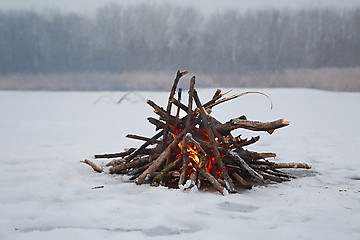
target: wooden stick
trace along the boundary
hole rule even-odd
[[[306,163],[273,163],[271,166],[276,169],[277,168],[300,168],[311,169],[311,165],[310,165]]]
[[[172,116],[166,112],[163,108],[159,106],[154,102],[152,100],[148,100],[147,103],[149,105],[154,108],[154,112],[158,115],[159,115],[161,119],[165,121],[171,125],[175,125],[179,122],[178,121],[174,116]]]
[[[190,183],[190,185],[185,189],[190,189],[196,185],[198,174],[198,172],[194,171],[192,172],[191,173],[189,177]]]
[[[234,172],[231,174],[232,176],[243,188],[248,189],[252,189],[253,185],[248,182],[237,173],[235,172]]]
[[[182,143],[182,160],[183,158],[182,166],[182,170],[180,176],[179,182],[178,183],[179,187],[185,183],[185,179],[187,170],[188,169],[189,159],[187,151],[187,145],[190,140],[192,136],[190,132],[192,128],[193,124],[192,123],[192,117],[193,113],[192,112],[193,102],[193,98],[195,82],[195,76],[193,76],[190,81],[189,92],[188,100],[188,104],[187,111],[188,109],[187,116],[185,126],[186,135],[185,136]]]
[[[226,153],[228,153],[228,156],[234,158],[243,168],[245,170],[251,175],[254,179],[259,181],[262,182],[264,181],[264,178],[247,164],[234,150],[230,150]]]
[[[212,147],[213,153],[221,172],[226,184],[226,187],[230,194],[231,193],[235,193],[237,192],[231,179],[227,171],[223,162],[215,141],[215,137],[212,129],[212,125],[210,124],[210,120],[208,119],[206,111],[202,105],[199,98],[196,90],[194,90],[194,99],[197,106],[200,110],[200,115],[202,119],[203,123],[203,124],[210,139],[210,143]]]
[[[161,183],[164,176],[173,168],[180,162],[181,158],[179,158],[177,159],[168,165],[154,176],[153,182],[156,182]],[[177,170],[176,172],[178,172]]]
[[[264,152],[260,153],[252,151],[245,150],[246,153],[254,160],[270,158],[275,158],[277,156],[276,153],[270,152]]]
[[[222,90],[221,89],[217,89],[214,94],[212,98],[212,99],[216,99],[221,93]]]
[[[137,159],[130,162],[124,162],[115,166],[110,168],[109,172],[111,173],[109,174],[119,173],[124,170],[127,169],[133,168],[135,167],[139,167],[149,162],[149,157],[142,157],[144,158]]]
[[[128,156],[126,158],[127,161],[130,161],[131,160],[143,151],[146,147],[150,145],[161,136],[162,136],[163,132],[164,131],[161,131],[159,132],[142,145],[136,150]]]
[[[222,97],[232,91],[233,90],[230,90],[224,93],[221,93],[221,90],[219,89],[218,88],[214,94],[213,98],[209,101],[204,104],[203,105],[204,108],[207,109],[212,107],[209,107]]]
[[[216,179],[216,178],[209,173],[207,172],[202,168],[196,168],[199,173],[203,176],[213,185],[214,189],[218,191],[223,195],[227,194],[226,193],[226,190],[222,186]]]
[[[176,147],[177,145],[181,140],[185,134],[185,130],[183,130],[161,154],[157,159],[153,161],[153,162],[141,175],[136,178],[135,183],[139,185],[141,185],[150,174],[156,171],[159,167],[166,159],[168,155],[170,155],[172,148]]]
[[[147,141],[153,141],[154,144],[157,143],[161,142],[157,140],[153,140],[150,138],[141,136],[133,134],[128,134],[124,137],[128,138],[138,140],[149,142]]]
[[[101,158],[122,158],[130,154],[136,150],[136,148],[131,148],[123,152],[119,153],[103,154],[97,154],[94,156],[96,159]]]
[[[271,122],[261,122],[257,121],[241,120],[236,119],[231,121],[224,124],[219,124],[214,127],[218,130],[218,131],[224,135],[229,132],[235,129],[242,128],[254,131],[266,131],[270,134],[274,132],[275,129],[277,129],[288,126],[290,122],[283,119],[279,119]]]
[[[181,102],[182,94],[182,88],[179,88],[178,91],[178,99],[177,99],[179,103]],[[176,114],[176,118],[179,118],[180,112],[180,107],[178,107],[177,110]]]
[[[220,99],[220,100],[206,106],[208,108],[213,108],[215,106],[230,100],[232,100],[245,95],[250,94],[258,94],[262,95],[266,97],[270,100],[271,106],[271,110],[273,106],[273,105],[271,100],[269,96],[264,93],[256,91],[249,91],[245,92],[233,95],[227,98]]]
[[[296,177],[288,173],[280,171],[281,170],[273,169],[267,169],[269,170],[265,170],[265,172],[269,172],[274,175],[281,177],[284,177],[289,179],[291,178],[295,179]]]
[[[170,116],[171,114],[172,103],[171,100],[174,96],[176,91],[177,86],[181,77],[187,74],[189,72],[185,71],[181,72],[178,70],[172,86],[170,93],[166,111],[166,114]],[[169,127],[167,124],[164,129],[163,137],[163,141],[162,150],[164,150],[167,144],[168,138]],[[171,122],[167,119],[163,119],[165,120],[170,123]],[[172,124],[170,125],[174,125],[176,124]]]
[[[190,81],[189,93],[188,100],[188,107],[186,123],[186,131],[189,133],[192,128],[193,127],[191,123],[192,123],[192,116],[193,110],[192,112],[193,102],[194,89],[195,83],[195,76],[193,76]]]
[[[87,159],[86,159],[82,161],[79,161],[88,165],[95,171],[99,173],[102,173],[103,171],[104,170],[93,162]]]
[[[306,163],[277,163],[268,161],[264,161],[257,160],[250,162],[255,166],[257,166],[266,165],[268,169],[272,169],[272,170],[280,168],[298,168],[311,169],[311,165],[310,165]]]
[[[181,187],[181,185],[184,185],[185,181],[186,174],[188,169],[188,165],[190,161],[187,150],[187,145],[189,140],[191,136],[190,132],[189,134],[188,132],[184,137],[182,141],[182,169],[180,174],[180,178],[178,184],[179,187]]]
[[[122,159],[114,159],[106,164],[107,167],[112,167],[120,164],[126,162],[126,159],[120,158]]]
[[[250,145],[257,142],[258,140],[259,142],[260,136],[256,136],[251,138],[252,139],[241,139],[240,136],[238,136],[235,138],[236,140],[235,144],[234,142],[235,147],[242,147]]]
[[[156,126],[156,130],[163,129],[166,127],[166,124],[163,122],[157,119],[150,117],[148,117],[147,120],[152,124]]]
[[[173,97],[170,101],[176,106],[186,112],[188,112],[188,107],[182,103],[178,100],[174,98]]]
[[[262,178],[266,179],[276,182],[280,183],[285,181],[289,181],[289,179],[280,177],[278,176],[273,175],[269,173],[261,171],[258,172],[264,177]]]

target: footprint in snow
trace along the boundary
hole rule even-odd
[[[142,231],[144,235],[152,237],[163,236],[178,235],[186,233],[193,233],[201,230],[199,226],[194,225],[192,226],[188,226],[184,228],[174,228],[163,226],[159,226],[148,229],[146,229]]]
[[[250,205],[235,203],[227,202],[223,202],[218,204],[218,208],[222,210],[234,212],[241,212],[246,213],[255,211],[259,209],[259,207]]]

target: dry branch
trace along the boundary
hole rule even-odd
[[[88,165],[95,171],[99,173],[102,173],[103,171],[104,170],[93,162],[87,159],[86,159],[82,161],[79,161]]]
[[[220,124],[215,126],[218,131],[222,133],[227,133],[235,129],[242,128],[249,130],[256,131],[265,131],[271,134],[277,129],[288,126],[290,122],[283,119],[279,119],[271,122],[266,122],[252,121],[240,119],[234,119],[224,124]]]
[[[94,158],[122,158],[132,153],[137,149],[135,148],[131,148],[123,152],[119,153],[102,154],[98,154],[94,155]]]

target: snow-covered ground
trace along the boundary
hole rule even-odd
[[[249,119],[265,121],[283,118],[291,121],[290,127],[277,130],[271,135],[261,133],[260,142],[248,148],[260,151],[275,151],[279,155],[276,161],[291,162],[307,162],[313,166],[313,170],[299,172],[302,177],[287,183],[258,187],[240,194],[222,196],[217,193],[207,193],[194,191],[186,192],[125,182],[122,177],[96,173],[78,161],[91,157],[95,153],[117,152],[127,147],[139,146],[141,142],[126,139],[124,135],[131,133],[149,136],[155,135],[154,129],[145,118],[154,115],[144,99],[151,99],[164,106],[169,93],[143,92],[131,94],[119,104],[115,103],[126,93],[82,92],[0,92],[0,239],[52,239],[246,239],[360,239],[360,159],[359,155],[360,141],[360,93],[340,93],[301,89],[261,89],[272,98],[275,107],[271,110],[267,99],[259,95],[248,95],[215,108],[213,115],[223,121],[245,114]],[[211,97],[215,90],[198,90],[203,102]],[[243,132],[249,137],[257,133]],[[103,189],[91,189],[103,185]],[[245,89],[236,89],[236,93]]]

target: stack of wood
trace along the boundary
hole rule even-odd
[[[280,182],[287,181],[296,177],[279,169],[290,168],[311,168],[307,163],[278,163],[267,160],[276,157],[275,153],[263,153],[246,150],[246,147],[259,141],[260,137],[256,136],[249,139],[241,136],[233,136],[232,131],[240,128],[255,131],[265,131],[272,134],[275,130],[289,125],[288,121],[281,119],[270,122],[249,121],[243,116],[222,123],[212,116],[211,112],[214,107],[222,103],[239,97],[249,93],[257,93],[267,96],[260,92],[246,92],[227,97],[218,89],[209,101],[202,103],[195,88],[195,76],[191,78],[189,87],[187,104],[181,103],[181,88],[176,99],[175,97],[179,80],[188,73],[178,71],[171,90],[166,109],[159,106],[151,100],[146,101],[160,118],[156,119],[149,116],[148,121],[155,126],[157,133],[150,138],[131,134],[127,135],[128,138],[137,139],[145,142],[138,148],[131,148],[119,153],[95,155],[95,158],[112,158],[107,164],[110,174],[122,174],[129,175],[131,180],[138,184],[148,183],[155,186],[162,185],[171,188],[189,189],[195,186],[202,190],[218,190],[221,194],[230,193],[235,193],[243,189],[251,189],[254,184],[262,184],[270,182]],[[104,170],[89,160],[82,161],[92,167],[96,171],[100,172]],[[180,111],[184,112],[185,117],[180,117]]]

